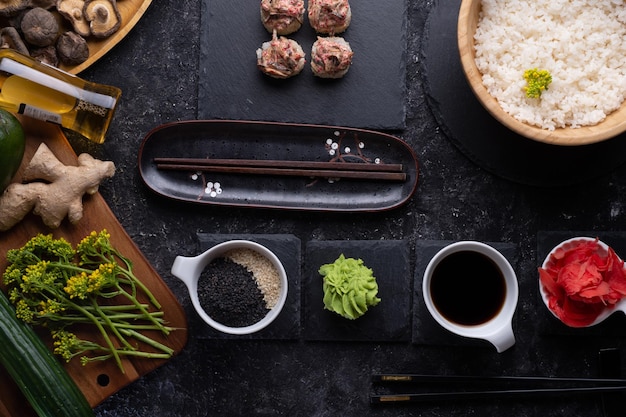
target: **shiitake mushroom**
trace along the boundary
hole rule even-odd
[[[67,31],[60,36],[57,42],[56,48],[60,61],[67,65],[77,65],[82,63],[88,59],[89,55],[89,50],[87,42],[84,37],[81,36],[75,32],[71,31]]]
[[[30,5],[30,0],[4,0],[0,2],[0,16],[12,16],[29,7]]]
[[[45,47],[34,49],[30,52],[30,56],[38,61],[54,67],[57,67],[59,64],[59,59],[56,47],[56,45],[50,45]]]
[[[97,38],[105,38],[116,32],[121,27],[121,16],[117,6],[116,0],[85,0],[85,5],[83,11],[84,16],[89,23],[91,34]]]
[[[59,24],[52,12],[40,7],[35,7],[26,12],[21,20],[21,30],[25,40],[28,43],[35,46],[43,47],[54,44],[60,32]]]
[[[57,0],[56,9],[68,22],[70,22],[75,32],[84,37],[90,36],[91,32],[89,24],[83,11],[85,6],[85,0]]]
[[[55,7],[56,5],[56,0],[30,0],[30,7],[38,7],[43,8],[49,10]]]
[[[3,27],[0,31],[0,48],[8,48],[13,49],[25,55],[29,56],[29,51],[17,30],[13,26]]]

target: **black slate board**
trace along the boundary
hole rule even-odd
[[[423,301],[422,281],[425,270],[432,257],[440,250],[454,241],[424,240],[416,242],[416,255],[414,287],[412,343],[419,345],[457,346],[476,347],[484,347],[495,349],[492,344],[483,340],[464,337],[454,334],[440,326],[431,315]],[[514,269],[517,262],[517,246],[509,243],[493,242],[486,243],[498,250],[510,262]],[[518,314],[516,310],[513,320],[513,329],[515,333]],[[520,290],[520,298],[525,296]]]
[[[422,45],[422,54],[428,103],[444,133],[470,160],[490,172],[509,180],[535,186],[556,186],[576,184],[608,173],[626,161],[626,134],[600,143],[575,147],[556,146],[530,140],[516,134],[496,121],[480,104],[469,87],[462,70],[457,45],[457,19],[461,0],[437,1],[428,18]]]
[[[543,311],[538,329],[539,333],[546,336],[584,337],[596,338],[626,338],[626,319],[621,312],[616,312],[601,323],[591,327],[581,328],[572,328],[565,325],[548,310],[539,293],[539,277],[537,272],[536,279],[536,298],[537,308]],[[622,259],[626,259],[626,232],[602,231],[540,231],[537,235],[537,267],[541,266],[549,252],[560,243],[568,239],[581,236],[594,238],[596,237],[613,248],[618,256]]]
[[[198,238],[200,253],[224,241],[241,239],[253,241],[265,246],[270,250],[280,259],[287,274],[289,289],[287,299],[282,311],[275,321],[260,331],[249,335],[232,335],[219,332],[202,322],[202,326],[194,330],[195,336],[200,339],[257,339],[290,340],[299,339],[301,331],[300,315],[301,295],[300,281],[301,275],[301,240],[290,234],[214,234],[198,233]]]
[[[303,318],[304,326],[303,337],[308,340],[325,341],[382,341],[387,342],[410,341],[411,328],[410,324],[411,294],[410,249],[407,241],[387,240],[355,241],[311,241],[307,243],[305,254],[305,269],[303,281],[304,304],[303,309]],[[378,283],[380,303],[372,307],[362,316],[355,320],[348,320],[333,312],[324,309],[323,300],[322,278],[318,271],[320,266],[334,262],[342,253],[347,257],[362,259],[365,265],[372,269]]]
[[[256,67],[256,50],[272,36],[263,28],[260,18],[260,2],[240,2],[229,0],[203,0],[201,13],[200,64],[198,102],[198,119],[239,119],[336,125],[378,129],[402,129],[405,125],[406,0],[389,0],[382,5],[378,0],[360,0],[351,2],[353,17],[350,27],[342,36],[349,42],[354,52],[353,64],[347,75],[340,80],[322,80],[313,76],[309,66],[310,51],[316,36],[306,18],[300,30],[288,37],[299,42],[307,56],[307,65],[301,74],[288,80],[276,80],[262,74]]]
[[[622,378],[622,366],[621,353],[618,348],[605,348],[599,350],[598,365],[600,378],[610,378],[617,379]],[[623,401],[621,393],[605,393],[601,395],[603,415],[605,417],[619,417],[623,416]]]

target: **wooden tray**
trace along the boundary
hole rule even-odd
[[[173,294],[121,226],[101,195],[99,193],[84,198],[84,218],[75,226],[66,221],[59,228],[52,231],[45,227],[39,218],[31,215],[8,232],[0,232],[0,275],[6,269],[7,263],[5,254],[9,249],[21,247],[28,240],[39,233],[51,233],[56,237],[62,236],[74,245],[92,231],[99,231],[105,228],[111,233],[111,242],[126,256],[132,260],[135,273],[146,284],[163,306],[165,317],[170,326],[180,329],[174,331],[167,337],[152,335],[158,340],[174,349],[176,354],[181,351],[187,340],[187,323],[184,311]],[[93,407],[123,387],[163,364],[164,360],[157,361],[142,359],[136,360],[124,360],[125,374],[121,374],[114,362],[110,361],[82,366],[77,359],[66,365],[67,370],[79,386]],[[53,125],[29,120],[22,122],[27,133],[27,148],[22,167],[29,161],[41,142],[45,142],[60,160],[67,165],[76,163],[76,155],[60,129]],[[17,388],[0,366],[0,417],[29,417],[35,414]],[[21,171],[15,177],[20,178]]]

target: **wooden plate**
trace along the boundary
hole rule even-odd
[[[111,242],[124,254],[132,260],[134,271],[162,304],[166,319],[172,327],[180,329],[172,332],[168,337],[153,335],[157,340],[173,348],[176,354],[181,351],[187,340],[187,323],[184,311],[173,294],[124,230],[100,194],[84,197],[84,217],[78,224],[72,225],[65,221],[58,229],[52,230],[45,227],[39,218],[32,215],[9,231],[0,233],[0,275],[6,268],[7,264],[5,254],[9,249],[21,247],[28,240],[39,233],[51,233],[56,237],[64,237],[74,245],[93,230],[99,231],[105,228],[111,233]],[[66,365],[67,370],[86,396],[93,407],[123,387],[163,364],[164,360],[157,361],[145,360],[124,360],[126,374],[121,374],[114,362],[110,361],[82,366],[77,359]],[[60,161],[66,164],[76,164],[76,155],[59,128],[54,125],[29,121],[23,122],[27,135],[27,148],[23,164],[29,161],[41,142],[45,142]],[[35,415],[15,385],[0,366],[0,416],[28,417]]]
[[[90,54],[89,58],[84,62],[78,65],[72,66],[65,65],[60,63],[59,68],[69,73],[76,75],[90,66],[102,57],[126,36],[141,18],[153,0],[121,0],[116,3],[122,20],[119,30],[107,38],[99,39],[92,36],[87,38]],[[73,29],[70,22],[59,14],[54,8],[50,10],[56,15],[61,27],[60,33]],[[0,18],[0,27],[8,26],[7,18]]]
[[[94,63],[103,56],[125,37],[137,23],[146,11],[152,0],[122,0],[117,2],[122,21],[120,29],[115,33],[109,37],[104,39],[97,39],[92,37],[88,38],[88,43],[90,52],[90,56],[84,63],[72,67],[60,65],[60,68],[72,74],[77,74],[84,70]]]

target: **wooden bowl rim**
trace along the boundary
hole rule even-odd
[[[626,106],[623,102],[619,109],[611,113],[601,123],[591,126],[585,126],[578,128],[557,128],[552,131],[524,123],[516,119],[503,110],[496,99],[488,92],[482,81],[482,76],[476,65],[475,60],[474,40],[475,24],[477,22],[481,4],[481,0],[462,0],[459,12],[457,35],[458,46],[462,67],[467,80],[474,94],[489,113],[501,123],[511,130],[527,138],[549,144],[564,146],[576,146],[597,143],[614,137],[626,131]],[[474,16],[476,22],[471,21]]]

